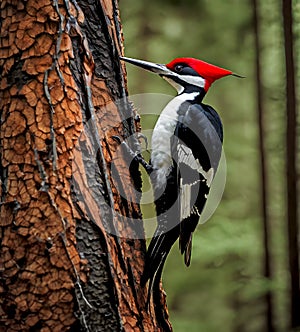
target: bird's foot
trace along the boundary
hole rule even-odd
[[[118,136],[112,136],[113,139],[121,145],[125,154],[125,155],[129,156],[131,160],[134,160],[143,166],[146,171],[149,175],[152,173],[153,169],[152,165],[151,165],[145,161],[145,160],[140,153],[135,152],[129,147],[127,143]]]

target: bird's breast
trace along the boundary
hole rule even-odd
[[[171,139],[175,132],[175,129],[177,125],[179,116],[179,112],[182,104],[188,101],[193,100],[199,93],[193,93],[189,94],[182,94],[177,96],[169,102],[163,110],[157,121],[152,134],[151,149],[152,149],[151,156],[151,163],[156,173],[156,180],[158,187],[164,184],[167,176],[168,176],[173,165],[173,161],[171,153]]]

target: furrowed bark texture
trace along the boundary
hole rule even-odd
[[[141,186],[137,165],[132,165],[132,175],[117,142],[111,136],[132,137],[130,144],[136,150],[134,113],[127,102],[123,71],[118,56],[123,52],[117,2],[111,1],[27,0],[2,0],[1,8],[0,68],[1,72],[0,95],[1,129],[0,137],[0,331],[160,331],[161,324],[149,313],[145,310],[146,290],[139,287],[139,280],[143,269],[145,246],[143,228],[139,207],[139,194],[134,188]],[[162,310],[168,318],[165,302],[162,296]]]

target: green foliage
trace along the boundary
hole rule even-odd
[[[275,274],[274,282],[270,283],[262,277],[263,263],[263,235],[260,206],[261,202],[260,193],[258,137],[254,69],[254,52],[252,18],[252,7],[248,1],[235,0],[195,1],[170,0],[162,2],[153,1],[128,0],[120,2],[125,41],[126,56],[157,62],[166,63],[178,56],[191,56],[211,62],[247,77],[244,81],[233,77],[216,82],[204,101],[215,107],[221,115],[225,130],[225,141],[224,146],[227,164],[227,182],[222,201],[211,220],[199,227],[194,236],[192,263],[190,269],[185,268],[176,246],[172,249],[164,274],[164,285],[167,292],[171,319],[175,332],[192,331],[213,332],[217,331],[228,332],[236,331],[253,332],[264,330],[265,314],[263,296],[270,288],[275,295],[276,325],[278,332],[286,331],[288,306],[287,293],[286,229],[284,191],[284,137],[285,133],[284,90],[283,84],[284,68],[280,3],[274,0],[261,1],[260,13],[262,33],[262,54],[264,93],[268,171],[272,230],[272,255]],[[155,92],[174,95],[174,91],[164,81],[149,73],[127,66],[129,89],[131,94]],[[295,32],[299,38],[300,6],[295,0]],[[148,119],[144,119],[142,127],[149,127]]]

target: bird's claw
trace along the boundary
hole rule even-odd
[[[150,174],[153,170],[152,166],[147,163],[140,154],[141,153],[136,153],[130,148],[126,142],[127,141],[122,140],[119,136],[115,135],[110,137],[122,146],[126,155],[129,156],[130,156],[131,159],[135,160],[143,166],[148,174]],[[146,140],[146,137],[142,137],[145,138]]]

